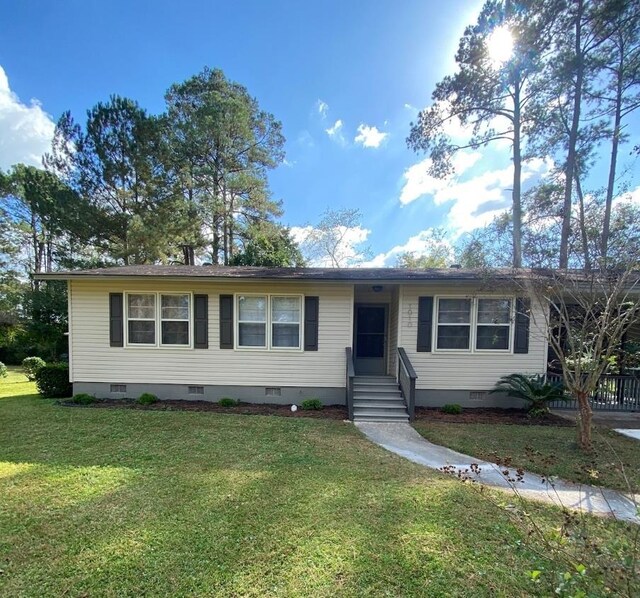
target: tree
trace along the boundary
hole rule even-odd
[[[606,113],[612,117],[611,152],[605,202],[605,212],[602,226],[601,255],[603,261],[606,266],[611,222],[611,213],[616,183],[619,146],[626,138],[623,121],[632,113],[640,107],[640,3],[636,0],[621,0],[609,16],[613,31],[609,36],[605,36],[605,43],[601,67],[608,76],[607,84],[604,90],[596,92],[596,99],[605,105]]]
[[[234,254],[229,265],[240,266],[285,267],[303,267],[306,263],[295,241],[291,236],[289,229],[269,223],[263,223],[255,226],[248,233],[248,237],[240,251]]]
[[[513,267],[521,267],[521,202],[522,136],[531,125],[531,120],[541,115],[528,109],[538,92],[533,75],[540,69],[540,57],[549,44],[547,32],[554,13],[547,5],[556,6],[554,2],[519,2],[491,0],[485,3],[475,26],[466,27],[456,55],[457,72],[438,83],[432,95],[433,104],[419,114],[417,123],[412,123],[407,145],[415,151],[429,152],[432,161],[431,174],[438,177],[448,176],[453,170],[451,159],[455,153],[468,148],[476,149],[495,141],[507,139],[511,142],[513,165],[512,213]],[[469,142],[460,144],[447,133],[447,126],[458,121],[473,130]],[[494,50],[497,45],[513,42],[512,55],[496,58]]]
[[[303,255],[311,263],[333,267],[352,267],[363,261],[370,253],[369,249],[362,246],[369,232],[361,227],[361,215],[358,209],[341,208],[336,210],[327,209],[321,216],[320,220],[315,226],[306,226],[306,233],[300,245]]]
[[[107,251],[112,260],[126,264],[152,262],[166,259],[175,249],[175,238],[189,229],[188,209],[182,204],[175,201],[165,165],[167,158],[167,149],[164,139],[165,122],[162,118],[152,117],[133,100],[114,95],[105,103],[101,102],[88,111],[85,129],[75,123],[69,112],[63,115],[57,124],[51,153],[45,157],[45,164],[51,171],[60,173],[72,188],[91,205],[93,211],[91,237],[94,244]]]
[[[640,279],[636,270],[628,266],[623,269],[591,272],[564,270],[535,273],[520,283],[529,295],[540,304],[550,308],[541,310],[538,316],[542,321],[536,324],[538,329],[548,331],[548,342],[555,354],[561,370],[565,388],[576,401],[579,416],[577,424],[578,444],[585,451],[591,451],[592,408],[589,401],[597,389],[600,378],[620,350],[626,332],[640,316]]]
[[[6,259],[10,258],[13,264],[21,262],[26,273],[30,274],[51,271],[56,261],[63,257],[61,246],[64,240],[77,235],[84,225],[82,221],[82,203],[79,197],[53,174],[34,167],[17,164],[6,174],[0,173],[0,197],[4,198],[0,211],[0,239]]]
[[[260,109],[256,100],[250,96],[244,87],[228,80],[220,70],[205,68],[202,72],[182,83],[173,85],[166,94],[171,173],[177,189],[190,205],[196,205],[200,226],[209,238],[210,257],[213,263],[230,263],[239,245],[247,239],[253,225],[268,221],[282,213],[280,203],[271,200],[266,173],[284,159],[281,124],[270,114]]]
[[[420,256],[414,252],[406,252],[398,256],[396,263],[396,267],[411,268],[445,268],[453,262],[453,251],[451,246],[447,239],[447,234],[445,229],[431,229],[427,234],[422,237],[425,245]]]

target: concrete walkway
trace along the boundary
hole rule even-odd
[[[629,437],[636,440],[640,440],[640,429],[615,428],[614,429],[615,431],[621,434]]]
[[[541,476],[526,472],[522,482],[509,482],[501,472],[504,469],[493,463],[479,460],[432,443],[423,438],[411,425],[404,423],[381,423],[357,422],[356,426],[368,439],[382,447],[411,461],[430,468],[439,470],[447,465],[459,471],[469,470],[470,479],[486,485],[514,492],[513,485],[517,486],[518,493],[524,497],[594,514],[613,516],[617,519],[639,523],[636,504],[640,504],[640,496],[626,495],[619,491],[575,484],[556,479],[552,485],[543,480]],[[476,464],[480,470],[477,474],[470,471],[470,464]]]

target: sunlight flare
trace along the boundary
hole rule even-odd
[[[502,26],[495,29],[488,37],[486,41],[486,45],[489,58],[494,65],[500,65],[510,59],[513,53],[513,48],[514,42],[512,34],[506,26]]]

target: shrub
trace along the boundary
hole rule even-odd
[[[159,400],[157,396],[151,393],[144,393],[137,399],[137,403],[141,405],[150,405],[155,403],[159,401]]]
[[[509,396],[523,400],[529,403],[529,413],[534,417],[540,416],[546,414],[549,410],[548,403],[559,400],[567,400],[568,398],[565,392],[564,385],[560,382],[547,382],[544,375],[529,376],[521,374],[513,374],[500,378],[490,393],[504,392]]]
[[[26,376],[29,381],[34,381],[37,371],[46,365],[45,361],[39,357],[26,357],[22,362],[22,368]]]
[[[319,410],[323,409],[323,403],[318,399],[307,399],[302,401],[301,406],[302,410]]]
[[[218,402],[218,404],[222,407],[232,407],[237,406],[239,402],[235,399],[228,397],[222,397]]]
[[[75,395],[71,398],[70,402],[81,405],[88,405],[94,403],[96,399],[92,396],[86,393],[80,393]]]
[[[0,362],[0,378],[3,378],[8,376],[8,371],[7,367],[4,363]]]
[[[67,363],[52,363],[42,367],[36,372],[35,377],[36,385],[39,393],[46,398],[62,398],[69,397],[72,393],[72,386],[69,380],[69,368]]]
[[[445,404],[441,409],[442,412],[448,414],[454,415],[458,415],[462,413],[463,409],[462,408],[459,404]]]

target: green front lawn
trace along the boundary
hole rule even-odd
[[[593,435],[594,451],[587,455],[577,448],[575,427],[493,424],[464,424],[418,421],[413,425],[420,434],[429,440],[483,460],[511,458],[514,466],[542,474],[559,477],[571,481],[620,489],[627,491],[631,488],[635,492],[640,492],[640,443],[603,427],[595,427]]]
[[[422,468],[372,445],[350,424],[337,421],[201,413],[65,408],[32,395],[33,387],[15,374],[0,384],[0,450],[0,596],[402,596],[506,596],[549,595],[555,586],[550,578],[534,585],[525,572],[553,565],[535,552],[541,548],[512,525],[508,511],[482,497],[475,488]],[[592,520],[595,537],[625,542],[632,536],[632,527],[614,521]],[[546,528],[556,527],[562,518],[556,509],[531,504],[530,509]]]

